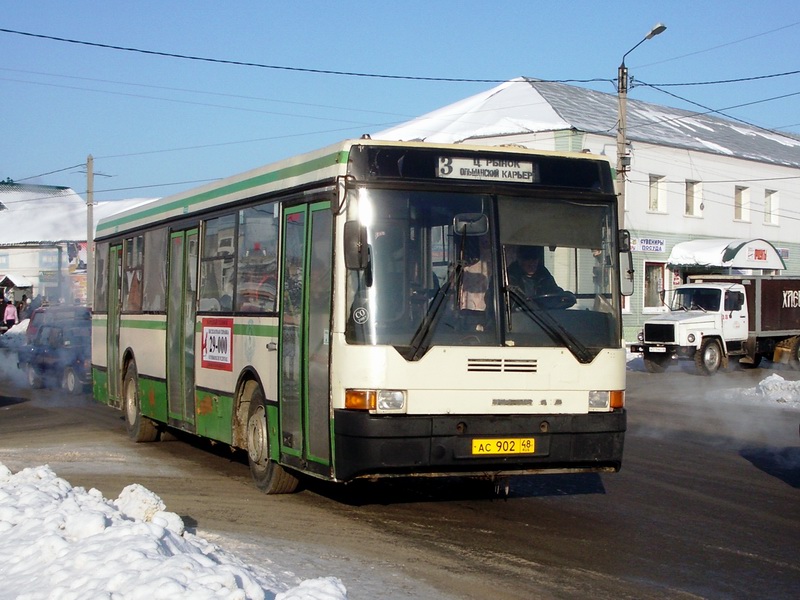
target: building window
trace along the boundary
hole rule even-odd
[[[777,209],[778,211],[778,192],[774,190],[765,189],[764,204],[764,224],[778,225]]]
[[[685,185],[685,216],[702,216],[703,205],[702,198],[702,189],[700,181],[686,180]]]
[[[664,291],[665,263],[655,263],[645,262],[644,267],[644,311],[649,312],[660,310],[663,306],[662,296]]]
[[[741,186],[735,186],[734,203],[734,220],[739,221],[749,221],[750,215],[750,194],[749,188]]]
[[[649,199],[648,210],[652,212],[666,213],[666,180],[664,176],[650,174],[649,179]]]

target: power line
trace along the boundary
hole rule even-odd
[[[766,79],[800,74],[800,70],[786,72],[766,75],[764,75],[723,80],[695,82],[673,83],[666,83],[650,84],[653,86],[667,87],[686,86],[698,86],[724,84],[746,82]]]
[[[369,73],[332,70],[296,67],[215,58],[181,54],[86,41],[8,29],[0,27],[0,32],[79,45],[164,57],[203,62],[297,72],[369,78],[439,82],[486,83],[504,83],[506,79],[480,79],[431,77]],[[608,78],[580,79],[551,80],[560,83],[586,83],[604,81]]]

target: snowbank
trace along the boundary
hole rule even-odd
[[[104,499],[98,490],[73,487],[46,466],[27,468],[13,474],[0,462],[0,599],[38,600],[48,598],[71,599],[148,600],[190,598],[194,600],[221,598],[232,600],[339,600],[348,597],[340,578],[328,577],[306,580],[293,588],[266,570],[248,566],[229,553],[199,537],[185,531],[183,522],[177,514],[169,512],[159,497],[137,483],[126,487],[115,501]]]

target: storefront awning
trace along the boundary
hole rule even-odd
[[[0,287],[4,287],[25,288],[34,286],[34,282],[24,276],[13,274],[9,274],[7,275],[0,275]]]
[[[700,267],[705,268],[738,269],[781,270],[786,268],[785,264],[779,253],[771,243],[762,239],[716,239],[693,240],[674,245],[668,260],[668,267]]]

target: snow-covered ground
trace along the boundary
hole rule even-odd
[[[254,567],[223,546],[236,540],[219,540],[218,545],[187,531],[180,517],[170,511],[155,494],[132,481],[115,500],[105,499],[98,490],[74,487],[47,466],[32,466],[13,473],[0,461],[0,600],[78,599],[147,600],[188,598],[195,599],[336,600],[348,597],[342,580],[347,573],[320,573],[318,577],[302,580],[284,567],[268,562]],[[800,410],[800,381],[788,381],[774,372],[752,388],[728,390],[728,395],[741,403]],[[629,370],[643,370],[639,356],[629,355]],[[392,597],[391,590],[383,589],[377,596]]]
[[[29,467],[14,474],[0,462],[0,598],[26,600],[51,599],[213,599],[335,600],[347,598],[345,587],[338,577],[322,577],[303,581],[298,585],[290,584],[286,575],[247,565],[229,552],[185,530],[181,517],[168,511],[156,494],[137,484],[128,485],[115,500],[105,499],[98,490],[74,487],[46,466]]]

